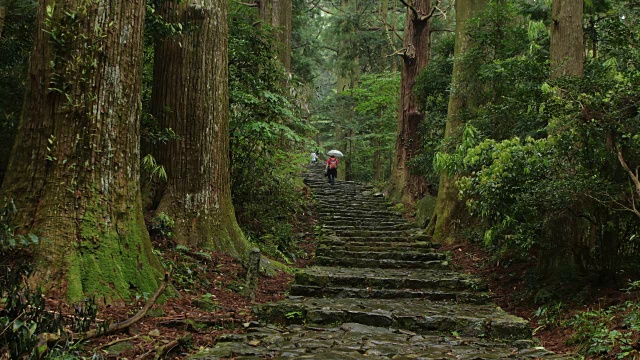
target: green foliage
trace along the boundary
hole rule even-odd
[[[420,152],[413,157],[409,165],[412,172],[423,176],[429,184],[437,184],[439,180],[439,173],[434,170],[431,165],[435,161],[434,157],[441,148],[446,123],[453,65],[454,36],[443,36],[435,43],[433,49],[434,54],[428,65],[418,76],[415,81],[414,94],[425,116],[420,129],[423,147]]]
[[[566,310],[565,305],[561,302],[555,302],[555,303],[544,305],[538,308],[534,314],[535,317],[539,319],[538,321],[541,326],[556,326],[560,324],[564,318]]]
[[[148,154],[142,158],[141,163],[142,176],[147,177],[150,181],[155,178],[159,179],[163,181],[167,181],[167,175],[165,167],[162,165],[157,164],[156,159],[150,154]]]
[[[286,89],[286,85],[296,87],[295,83],[286,78],[284,70],[274,55],[276,50],[274,29],[266,25],[256,28],[249,19],[255,18],[255,10],[232,2],[230,8],[229,66],[231,161],[232,195],[237,219],[246,234],[273,255],[291,260],[297,250],[289,224],[302,205],[301,195],[297,190],[297,175],[301,163],[307,161],[306,153],[304,159],[297,157],[305,143],[304,136],[313,129],[299,118],[296,108],[293,104],[296,99]]]
[[[352,175],[354,180],[371,180],[376,178],[376,167],[380,168],[380,176],[377,180],[382,180],[388,176],[390,162],[393,157],[393,152],[395,148],[395,133],[397,126],[398,107],[397,102],[400,85],[400,74],[396,72],[383,72],[378,74],[366,74],[362,76],[358,85],[353,91],[341,93],[341,97],[352,97],[355,102],[353,123],[350,127],[354,129],[348,139],[352,141],[352,149],[350,154],[353,158]]]
[[[462,60],[468,72],[464,83],[477,95],[474,113],[465,114],[467,124],[458,142],[445,140],[433,161],[435,168],[459,176],[458,189],[471,214],[481,220],[480,227],[486,244],[502,252],[528,259],[535,258],[543,271],[552,271],[559,258],[570,258],[572,266],[584,277],[597,282],[609,282],[616,279],[622,270],[640,267],[637,250],[640,222],[634,211],[638,194],[629,185],[629,179],[616,153],[617,149],[631,169],[640,164],[640,118],[638,114],[640,79],[638,68],[640,58],[636,47],[620,46],[605,50],[606,55],[588,59],[583,78],[548,79],[548,34],[543,22],[516,14],[524,8],[508,3],[491,3],[486,13],[472,24],[473,50]],[[637,11],[624,11],[625,17],[617,17],[616,24],[596,29],[611,37],[633,42],[638,38],[637,28],[632,28],[638,17]],[[622,64],[617,57],[626,59]]]
[[[151,234],[154,234],[164,239],[171,239],[173,236],[173,228],[175,225],[175,221],[169,217],[166,213],[162,212],[154,217],[151,222]]]
[[[623,304],[603,309],[598,309],[581,312],[565,322],[565,326],[572,328],[575,332],[568,342],[571,345],[577,345],[581,354],[588,356],[595,356],[614,355],[618,359],[637,358],[640,354],[633,346],[640,333],[640,303],[633,301],[628,301]]]
[[[22,100],[24,96],[26,75],[29,63],[29,54],[33,47],[33,35],[35,31],[35,15],[36,1],[30,0],[4,0],[3,4],[6,10],[6,15],[0,41],[0,89],[0,184],[3,178],[16,132],[22,108]]]

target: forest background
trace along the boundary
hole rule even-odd
[[[107,1],[0,1],[0,164],[2,211],[2,258],[25,256],[26,268],[9,265],[3,287],[25,276],[65,283],[61,296],[74,302],[95,291],[107,299],[127,299],[137,291],[153,292],[163,269],[149,236],[167,246],[218,250],[242,259],[253,244],[270,257],[287,264],[300,256],[293,219],[305,211],[306,202],[297,173],[314,149],[340,148],[346,154],[339,173],[346,180],[369,181],[380,187],[441,244],[480,244],[506,272],[521,264],[525,284],[520,297],[536,304],[542,327],[570,327],[578,330],[570,340],[581,344],[583,354],[628,356],[637,349],[640,318],[636,316],[640,243],[639,177],[640,3],[634,0],[545,1],[513,0],[406,1],[402,0],[301,0],[247,3],[216,1],[183,2],[155,1],[123,7],[142,36],[125,47],[109,34],[129,35],[117,22],[104,22],[106,32],[85,31]],[[132,86],[118,98],[107,100],[99,96],[103,82],[98,63],[108,51],[131,51],[133,63],[120,59],[121,81]],[[603,288],[629,292],[618,304],[576,313],[574,304],[591,303]],[[124,274],[112,278],[105,263],[116,251],[108,245],[119,240],[138,250],[119,264]],[[87,128],[107,135],[77,145]],[[114,125],[104,115],[110,109],[131,121]],[[148,274],[131,276],[135,261],[148,263]],[[116,162],[103,161],[100,154],[106,143]],[[208,48],[205,66],[189,59]],[[118,164],[129,171],[127,180],[118,176]],[[71,214],[68,224],[57,218],[60,213]],[[112,285],[106,287],[95,279],[106,277]],[[33,78],[37,73],[46,75],[49,83]],[[206,195],[184,198],[195,189]]]

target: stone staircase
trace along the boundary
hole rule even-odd
[[[260,305],[256,308],[263,325],[248,324],[247,334],[222,336],[214,348],[203,351],[192,359],[286,359],[290,358],[315,359],[571,359],[534,346],[530,326],[526,320],[506,313],[490,301],[486,284],[472,276],[450,270],[447,256],[418,229],[393,210],[390,204],[370,187],[354,182],[338,182],[333,187],[324,179],[321,165],[309,166],[304,182],[312,189],[317,201],[320,220],[325,233],[316,251],[316,265],[298,272],[287,299],[276,303]]]

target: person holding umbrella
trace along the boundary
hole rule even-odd
[[[335,184],[335,179],[337,176],[337,170],[339,162],[338,158],[336,157],[341,157],[342,155],[341,151],[336,150],[332,150],[327,153],[330,157],[327,161],[326,169],[326,173],[329,178],[329,182],[333,185]]]

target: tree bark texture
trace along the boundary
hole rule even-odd
[[[139,125],[141,82],[142,36],[145,7],[144,0],[114,0],[40,0],[37,12],[37,29],[27,83],[26,101],[0,198],[12,198],[18,210],[15,221],[21,233],[33,233],[41,237],[33,281],[64,293],[70,300],[79,300],[90,294],[103,295],[106,299],[125,298],[135,293],[152,293],[157,288],[162,266],[154,255],[143,219],[139,183]]]
[[[291,54],[292,50],[291,46],[292,26],[292,0],[261,0],[259,4],[260,14],[263,21],[277,28],[277,40],[279,45],[278,54],[278,58],[288,72],[291,72]]]
[[[473,95],[465,85],[465,80],[468,75],[466,69],[462,66],[460,61],[469,50],[472,44],[470,36],[466,29],[469,20],[479,15],[482,10],[486,0],[458,0],[455,5],[456,13],[456,27],[454,55],[455,60],[453,69],[452,88],[448,106],[448,114],[445,132],[445,137],[453,138],[460,141],[464,124],[475,107],[473,99]],[[457,232],[468,217],[464,202],[458,199],[457,189],[455,185],[457,178],[445,173],[441,174],[435,210],[427,229],[435,241],[441,243],[450,243],[455,241]]]
[[[2,35],[5,21],[6,13],[6,8],[2,5],[0,5],[0,38],[2,38]]]
[[[229,144],[228,74],[227,59],[228,37],[226,0],[188,0],[183,2],[165,1],[158,12],[168,21],[182,23],[185,30],[181,36],[157,39],[156,43],[152,100],[152,112],[159,121],[161,128],[172,128],[180,138],[157,146],[154,152],[159,163],[165,166],[168,178],[156,213],[164,212],[175,221],[174,235],[177,242],[200,249],[204,248],[217,250],[240,258],[246,255],[248,244],[237,223],[231,199],[230,181]]]
[[[431,55],[431,29],[430,20],[420,18],[431,13],[431,0],[417,0],[412,3],[416,11],[407,8],[404,36],[404,53],[402,57],[401,87],[398,124],[398,136],[396,142],[396,148],[393,171],[391,180],[392,196],[411,203],[427,194],[427,185],[423,177],[411,173],[409,163],[421,149],[422,141],[419,131],[425,115],[420,111],[419,105],[413,95],[416,77],[428,65]]]
[[[552,77],[571,76],[582,76],[584,71],[585,51],[583,35],[583,10],[584,0],[553,0],[553,12],[551,28],[551,40],[550,53],[552,73]]]

